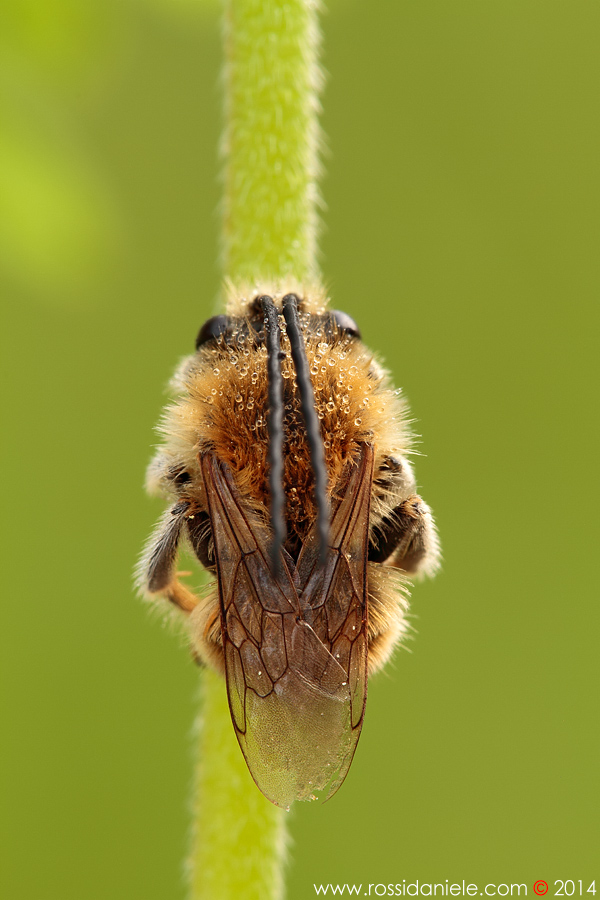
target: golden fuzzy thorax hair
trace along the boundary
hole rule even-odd
[[[371,542],[402,519],[411,526],[388,559],[368,562],[369,617],[369,670],[381,667],[406,627],[406,573],[433,573],[440,559],[437,539],[429,508],[415,495],[416,483],[407,456],[412,445],[406,404],[391,386],[387,373],[357,337],[333,326],[325,317],[326,301],[322,292],[312,292],[312,299],[299,302],[300,318],[327,469],[328,494],[332,502],[343,495],[351,469],[366,443],[373,448],[373,475],[369,527]],[[171,384],[176,398],[165,412],[160,428],[165,441],[148,472],[148,488],[189,502],[192,512],[206,511],[208,504],[201,466],[202,455],[210,451],[229,468],[242,501],[269,525],[268,405],[267,352],[264,343],[253,339],[252,316],[257,317],[256,292],[229,300],[227,311],[234,323],[228,337],[207,342],[181,364]],[[283,322],[281,326],[281,367],[284,407],[284,485],[287,548],[293,557],[315,521],[314,477],[288,337]],[[218,599],[215,590],[193,610],[191,634],[195,655],[222,670],[222,657],[219,653]],[[186,485],[176,486],[173,475],[185,471]],[[140,567],[149,562],[152,540]],[[270,293],[277,305],[282,295]]]
[[[188,471],[193,471],[202,452],[211,448],[235,472],[237,485],[244,498],[258,506],[263,506],[268,493],[268,441],[267,424],[268,390],[266,370],[266,350],[264,346],[238,346],[210,347],[192,361],[187,361],[174,382],[182,391],[181,399],[168,409],[162,426],[175,460],[183,461]],[[383,454],[401,456],[410,448],[410,436],[405,424],[404,405],[387,383],[387,378],[362,343],[345,339],[328,340],[318,333],[306,337],[306,352],[312,378],[317,414],[321,424],[330,489],[334,494],[350,457],[356,457],[360,442],[376,440],[375,468],[382,463]],[[302,537],[314,518],[313,475],[287,337],[282,336],[285,417],[284,480],[287,519]],[[381,515],[391,511],[384,506],[380,510]]]

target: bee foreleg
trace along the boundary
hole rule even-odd
[[[190,612],[195,609],[199,601],[196,595],[183,584],[176,577],[162,592],[168,601],[185,612]]]
[[[179,582],[175,568],[181,530],[187,516],[190,505],[189,501],[180,501],[164,514],[146,546],[138,567],[138,583],[146,594],[164,596],[167,600],[186,612],[190,612],[197,606],[198,600],[190,590]]]
[[[383,563],[399,568],[409,574],[433,574],[439,565],[440,554],[438,537],[431,511],[426,503],[417,495],[413,495],[404,501],[374,529],[369,555],[371,561]]]

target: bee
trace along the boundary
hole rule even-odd
[[[439,542],[430,509],[417,493],[409,456],[412,440],[406,404],[391,386],[388,375],[363,343],[356,323],[345,313],[329,309],[322,293],[269,293],[230,300],[226,314],[211,317],[199,330],[195,353],[183,361],[172,382],[175,397],[159,427],[165,439],[148,471],[148,489],[169,497],[169,505],[146,546],[137,573],[145,595],[171,604],[185,620],[192,652],[197,661],[224,674],[233,727],[252,776],[261,791],[271,802],[288,809],[292,800],[314,799],[317,792],[329,797],[340,787],[350,767],[364,718],[368,676],[383,666],[406,629],[407,578],[419,574],[433,574],[439,565]],[[178,550],[184,544],[215,579],[201,597],[190,590],[177,571]]]

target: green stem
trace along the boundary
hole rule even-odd
[[[196,786],[195,829],[192,863],[192,900],[278,900],[283,897],[283,867],[286,843],[284,812],[265,799],[252,780],[234,734],[223,679],[210,670],[203,675],[201,712],[197,742],[199,757]]]
[[[227,0],[225,17],[226,89],[224,244],[224,273],[235,283],[291,277],[301,281],[314,279],[317,273],[316,253],[318,142],[318,93],[320,78],[317,62],[318,34],[314,0]]]
[[[275,284],[291,278],[299,286],[311,286],[319,274],[316,260],[318,107],[319,72],[317,62],[318,36],[315,0],[226,0],[225,25],[226,74],[225,81],[225,183],[223,235],[225,277],[235,285]],[[194,842],[191,863],[192,900],[279,900],[283,895],[283,868],[286,842],[285,813],[267,801],[252,781],[233,732],[223,680],[210,671],[203,676],[203,703],[197,743],[199,761],[196,780]]]

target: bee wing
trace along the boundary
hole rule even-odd
[[[367,595],[367,569],[370,509],[374,453],[371,445],[364,444],[357,464],[351,473],[343,495],[334,506],[326,565],[319,563],[319,542],[315,526],[304,545],[298,561],[298,580],[302,588],[300,599],[302,616],[344,671],[349,691],[350,715],[348,743],[348,754],[341,768],[336,782],[331,786],[328,798],[338,789],[347,774],[360,734],[364,717],[367,689]]]
[[[350,630],[356,620],[357,637],[347,653],[341,632],[324,642],[303,615],[304,608],[313,617],[312,608],[300,599],[298,575],[284,558],[281,573],[274,573],[269,564],[270,530],[242,500],[227,468],[210,452],[201,459],[215,546],[228,696],[234,729],[251,773],[259,788],[273,802],[287,809],[294,799],[310,799],[316,791],[327,790],[329,797],[341,783],[348,770],[358,738],[364,705],[366,671],[365,612],[357,614],[354,600],[349,600],[347,619]],[[331,549],[325,571],[337,571],[344,539]],[[343,500],[332,523],[344,532],[340,517],[349,514]],[[362,665],[354,647],[361,634],[364,645]],[[359,589],[359,607],[364,611],[365,581]],[[322,592],[323,583],[312,566],[313,581]],[[346,585],[348,576],[331,583]],[[330,650],[340,650],[339,662]],[[352,517],[356,504],[352,502],[349,523]],[[355,683],[362,675],[360,690]],[[368,538],[368,496],[366,526]],[[362,691],[362,701],[352,700],[356,698]]]

